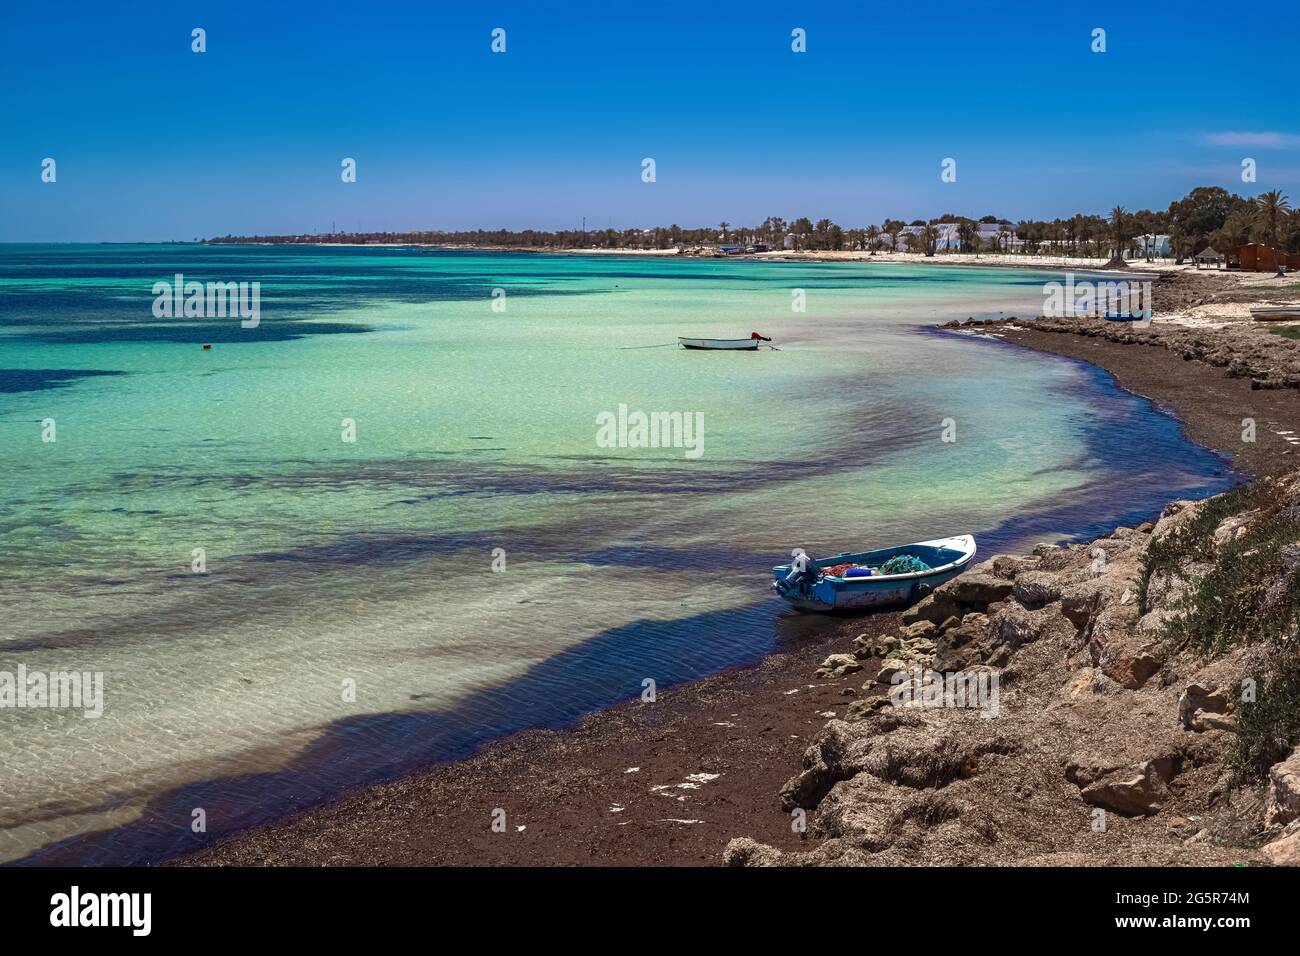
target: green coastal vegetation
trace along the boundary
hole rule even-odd
[[[1185,595],[1166,632],[1169,652],[1185,649],[1209,660],[1241,647],[1250,646],[1262,651],[1262,671],[1256,692],[1243,700],[1230,763],[1236,783],[1263,781],[1270,767],[1284,758],[1300,740],[1300,659],[1291,651],[1300,618],[1300,504],[1273,483],[1266,481],[1245,485],[1207,501],[1193,519],[1152,544],[1144,556],[1137,598],[1142,613],[1148,611],[1148,593],[1154,579],[1180,576],[1189,562],[1201,562],[1206,569]],[[1216,542],[1216,529],[1226,528],[1241,531]]]
[[[755,226],[734,226],[725,220],[714,227],[685,228],[677,224],[647,228],[591,230],[496,230],[339,233],[265,236],[224,236],[207,240],[212,243],[250,242],[463,245],[506,247],[543,250],[578,248],[644,250],[726,245],[800,251],[875,252],[902,248],[929,256],[981,252],[1089,257],[1150,255],[1152,251],[1143,237],[1168,236],[1171,254],[1180,262],[1209,247],[1223,250],[1254,241],[1290,252],[1300,252],[1300,210],[1293,210],[1287,197],[1275,189],[1248,199],[1216,186],[1201,186],[1162,210],[1129,210],[1117,205],[1105,215],[1080,213],[1066,219],[1013,221],[990,214],[977,219],[949,213],[929,220],[885,218],[881,223],[848,229],[828,219],[768,217]],[[957,240],[941,242],[943,236],[953,236]]]

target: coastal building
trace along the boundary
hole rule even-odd
[[[933,226],[938,232],[938,238],[936,242],[936,251],[958,251],[960,247],[960,242],[957,235],[957,223],[937,223]],[[904,227],[896,238],[895,245],[895,251],[907,251],[909,247],[909,236],[919,235],[924,227],[912,225]]]
[[[1170,235],[1165,234],[1144,234],[1130,239],[1129,253],[1126,257],[1131,259],[1146,258],[1166,258],[1170,256],[1172,248]]]
[[[1008,220],[996,223],[979,223],[979,238],[981,248],[987,248],[1005,251],[1018,252],[1025,246],[1024,241],[1015,235],[1015,225]]]
[[[1300,254],[1286,252],[1261,243],[1247,243],[1228,250],[1225,255],[1227,269],[1237,269],[1245,271],[1279,271],[1283,268],[1290,269],[1300,269]]]
[[[998,223],[978,223],[979,246],[982,250],[996,248],[1000,250],[1020,251],[1026,243],[1015,236],[1015,225],[1009,222]],[[962,243],[959,233],[960,223],[933,223],[934,228],[938,231],[936,252],[959,252],[962,248]],[[898,236],[895,245],[895,251],[908,251],[908,236],[920,234],[924,226],[905,226]]]

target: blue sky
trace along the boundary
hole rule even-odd
[[[233,2],[3,2],[0,20],[0,241],[162,240],[226,234],[429,228],[562,228],[678,224],[755,223],[769,215],[827,217],[848,226],[953,213],[1031,218],[1165,205],[1195,185],[1216,184],[1250,195],[1274,187],[1300,199],[1300,111],[1294,103],[1294,8],[1286,4],[1028,3],[653,3]],[[1258,161],[1258,183],[1239,181],[1243,157]],[[340,182],[342,158],[357,159],[357,183]],[[207,30],[207,53],[190,52],[193,27]],[[493,27],[507,30],[507,53],[489,50]],[[43,158],[57,160],[57,183],[40,182]],[[957,159],[957,182],[940,182],[940,162]],[[1089,50],[1094,27],[1107,30],[1107,53]],[[792,53],[790,31],[807,30],[807,53]],[[642,158],[656,159],[657,183],[641,182]]]

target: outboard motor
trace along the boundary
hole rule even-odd
[[[806,591],[815,583],[819,574],[815,559],[805,553],[795,558],[791,563],[791,569],[784,579],[776,582],[776,590],[783,595],[795,591]]]

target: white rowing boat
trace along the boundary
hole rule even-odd
[[[1286,306],[1260,307],[1250,309],[1251,317],[1258,321],[1279,321],[1300,320],[1300,305],[1290,305]]]
[[[762,343],[772,341],[768,338],[755,332],[749,338],[741,339],[726,339],[679,337],[678,341],[685,349],[702,350],[757,350]]]

